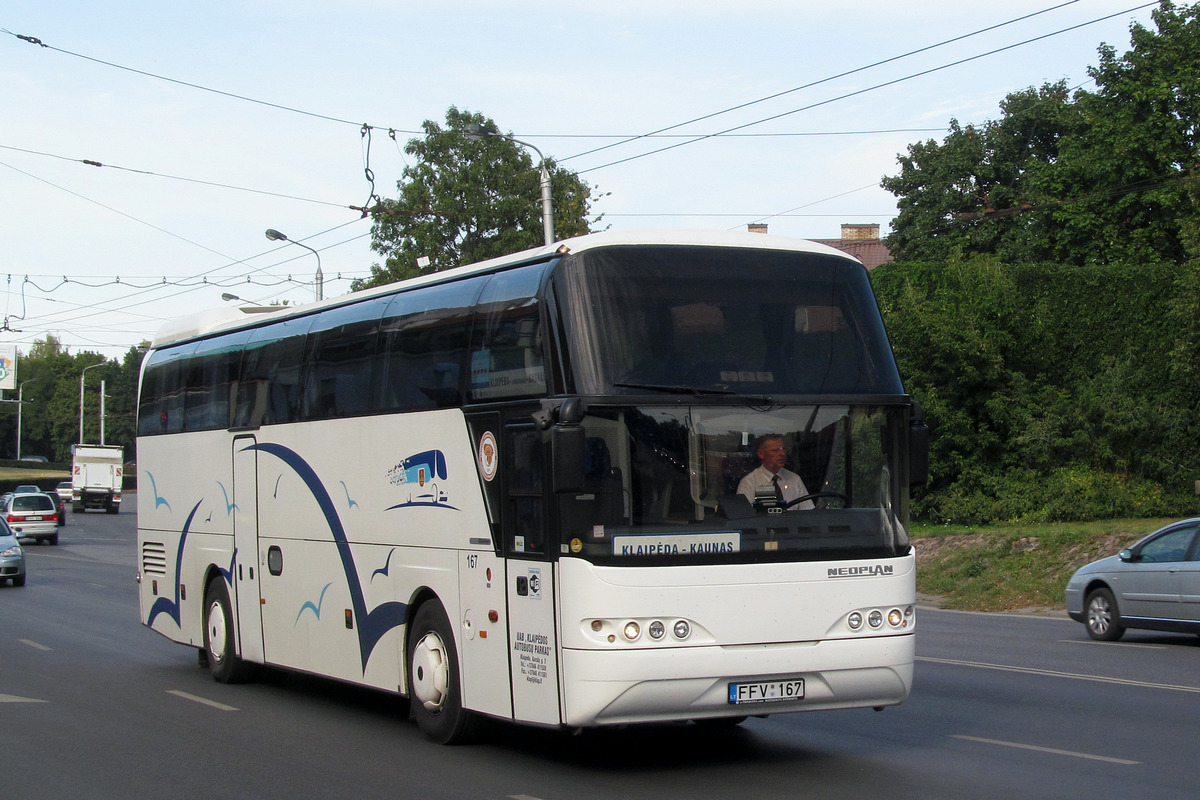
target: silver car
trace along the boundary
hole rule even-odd
[[[1070,578],[1066,590],[1067,611],[1071,618],[1084,624],[1092,639],[1115,642],[1127,629],[1135,628],[1200,634],[1200,519],[1193,518],[1171,524],[1148,535],[1120,553],[1083,566]]]
[[[10,579],[14,586],[24,586],[26,582],[26,561],[23,549],[4,521],[0,520],[0,586]]]
[[[4,520],[15,535],[21,538],[33,538],[54,545],[58,543],[59,518],[56,500],[41,492],[37,493],[14,494],[9,497],[3,511]]]

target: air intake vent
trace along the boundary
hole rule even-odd
[[[166,575],[166,549],[164,543],[152,542],[144,542],[142,548],[142,571],[147,574]]]

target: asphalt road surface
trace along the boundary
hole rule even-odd
[[[788,715],[748,721],[731,731],[672,725],[571,734],[497,724],[479,744],[444,748],[427,742],[409,720],[401,699],[309,677],[270,671],[256,684],[225,686],[197,667],[195,651],[169,641],[139,625],[135,588],[135,517],[132,498],[123,514],[71,514],[57,546],[29,544],[29,584],[0,589],[0,796],[7,800],[171,798],[449,798],[543,800],[718,798],[913,798],[1194,799],[1200,752],[1200,637],[1130,632],[1121,643],[1091,643],[1081,626],[1062,617],[972,614],[924,609],[919,610],[916,682],[908,703],[877,713],[868,710]]]

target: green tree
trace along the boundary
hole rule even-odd
[[[1179,8],[1165,0],[1153,14],[1155,31],[1135,23],[1131,30],[1132,49],[1120,56],[1110,45],[1099,48],[1099,65],[1089,71],[1096,83],[1096,91],[1078,91],[1070,98],[1063,82],[1011,94],[1001,103],[1000,119],[964,129],[953,119],[944,141],[915,143],[899,158],[900,174],[883,178],[882,186],[898,196],[899,211],[887,243],[899,260],[944,260],[953,254],[993,254],[1009,262],[1106,263],[1182,262],[1195,251],[1200,212],[1196,194],[1188,185],[1200,165],[1200,14],[1200,5]]]
[[[541,212],[539,166],[524,147],[501,135],[470,137],[464,132],[471,123],[494,130],[494,123],[482,115],[450,107],[443,127],[430,120],[423,123],[424,136],[410,140],[404,150],[418,161],[404,170],[397,199],[381,199],[373,209],[372,248],[385,258],[383,265],[373,265],[371,279],[354,283],[355,290],[536,247],[544,242]],[[564,238],[589,232],[590,187],[574,173],[549,160],[556,237]],[[418,257],[430,259],[428,271],[417,266]]]

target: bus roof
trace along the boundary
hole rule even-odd
[[[151,349],[223,332],[260,325],[266,322],[313,313],[320,310],[340,306],[405,289],[442,282],[469,275],[491,271],[548,258],[556,254],[575,253],[601,247],[629,245],[669,245],[746,248],[816,253],[836,256],[857,262],[854,257],[829,246],[806,240],[749,232],[719,232],[682,229],[635,229],[594,233],[555,242],[552,246],[544,246],[476,263],[461,266],[305,305],[282,306],[276,311],[248,314],[234,307],[216,307],[178,318],[162,325],[151,342]]]

